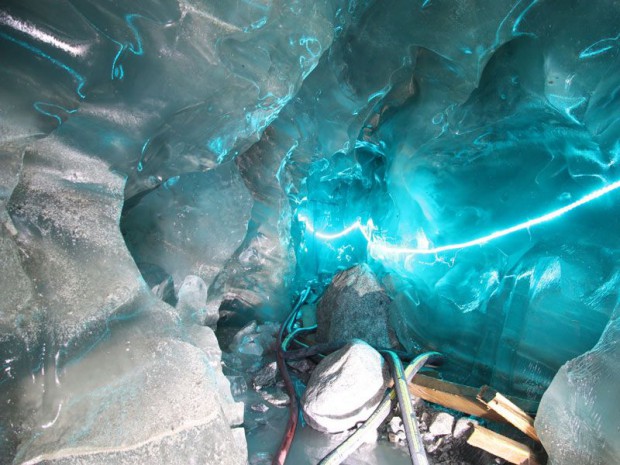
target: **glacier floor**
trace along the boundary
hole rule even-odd
[[[229,351],[230,341],[229,329],[219,330],[219,340],[223,353],[222,360],[224,373],[230,381],[231,389],[235,401],[244,403],[244,425],[248,450],[249,465],[270,465],[283,437],[289,415],[288,398],[283,383],[278,376],[278,383],[257,387],[253,386],[255,376],[265,367],[275,361],[275,355],[267,350],[263,356],[243,354],[233,349]],[[305,424],[301,415],[291,449],[287,457],[287,463],[298,465],[315,465],[330,452],[342,443],[351,433],[349,431],[333,434],[322,433]],[[375,440],[364,444],[342,463],[345,465],[409,465],[411,460],[405,443],[393,443],[388,440],[384,422],[377,435]],[[429,449],[429,442],[426,446],[429,463],[435,465],[489,465],[506,464],[503,460],[467,445],[463,439],[459,441],[449,435],[442,438],[443,446]],[[420,400],[416,407],[418,422],[423,412],[439,412],[432,405]],[[303,390],[303,373],[298,377],[292,369],[292,375],[298,394]],[[458,412],[451,412],[458,418]]]

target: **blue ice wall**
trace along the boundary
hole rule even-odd
[[[334,120],[330,130],[342,123],[349,135],[338,152],[311,162],[302,195],[296,195],[299,226],[298,262],[301,273],[327,274],[355,262],[368,260],[383,274],[394,295],[393,322],[406,348],[429,346],[453,355],[455,376],[473,384],[487,382],[525,396],[539,397],[561,364],[594,346],[617,304],[617,168],[616,94],[618,61],[614,20],[601,20],[587,5],[574,2],[557,12],[545,2],[518,3],[491,27],[487,20],[463,19],[474,11],[460,12],[459,25],[475,24],[475,28],[457,27],[437,4],[405,14],[402,7],[398,18],[377,6],[366,19],[361,32],[351,27],[350,50],[364,34],[394,27],[409,49],[385,46],[376,61],[355,62],[361,73],[379,66],[390,70],[352,113],[365,113],[364,122]],[[448,40],[431,39],[426,29],[407,28],[398,21],[414,23],[436,17],[435,30]],[[333,63],[323,59],[301,91],[306,91]],[[345,56],[346,70],[357,57],[361,53]],[[569,20],[577,13],[590,27]],[[372,47],[388,39],[377,33]]]

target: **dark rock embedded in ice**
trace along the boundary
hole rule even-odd
[[[288,199],[279,182],[283,154],[279,139],[272,130],[267,129],[258,143],[236,159],[240,174],[254,198],[254,202],[247,234],[243,242],[224,266],[210,288],[208,307],[221,310],[227,317],[235,317],[243,321],[258,318],[264,321],[283,319],[289,310],[291,296],[289,290],[295,271],[295,256],[290,239],[291,219],[292,210]]]
[[[391,347],[396,344],[394,334],[388,322],[388,311],[390,299],[372,271],[367,265],[362,264],[341,272],[335,276],[321,298],[317,308],[317,322],[318,326],[317,337],[318,341],[348,341],[355,338],[360,339],[376,347],[383,348]]]

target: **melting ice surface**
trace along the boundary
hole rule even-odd
[[[219,367],[219,349],[199,310],[183,320],[172,306],[185,276],[198,276],[208,290],[206,307],[232,322],[280,320],[289,308],[293,294],[311,281],[322,287],[339,270],[366,261],[381,278],[392,298],[391,322],[406,350],[433,349],[447,354],[446,377],[470,385],[490,384],[503,391],[542,402],[537,424],[553,464],[606,464],[620,461],[620,417],[618,345],[620,159],[620,6],[614,1],[476,0],[410,2],[261,0],[249,2],[146,0],[128,2],[19,0],[0,5],[0,385],[0,463],[58,463],[104,456],[110,461],[202,462],[239,463],[245,459],[239,417]],[[202,446],[184,450],[188,436]]]

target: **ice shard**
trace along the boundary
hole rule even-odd
[[[619,375],[618,365],[619,355],[618,343],[619,333],[618,319],[616,315],[609,323],[600,339],[593,349],[563,365],[558,372],[542,399],[535,425],[550,454],[550,464],[578,463],[601,464],[616,463],[620,457],[620,441],[617,432],[620,413],[617,388]]]

